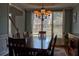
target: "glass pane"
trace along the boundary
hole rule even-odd
[[[36,36],[38,35],[40,30],[41,30],[41,19],[38,18],[38,16],[37,18],[35,14],[31,15],[33,16],[33,35]]]
[[[52,23],[52,14],[49,14],[51,15],[46,18],[48,19],[44,19],[43,26],[43,30],[46,31],[46,35],[49,36],[51,36],[51,31],[52,27],[51,29],[52,25],[51,27]]]
[[[62,38],[62,33],[63,29],[62,31],[63,23],[63,12],[54,12],[53,15],[53,29],[54,35],[57,35],[59,37],[57,38]]]

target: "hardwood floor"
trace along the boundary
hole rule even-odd
[[[55,46],[54,55],[55,56],[67,56],[67,54],[64,48],[56,47]]]

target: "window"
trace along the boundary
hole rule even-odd
[[[52,36],[51,35],[52,30],[51,32],[52,26],[52,15],[51,13],[49,17],[46,18],[48,19],[45,19],[43,23],[44,25],[43,24],[44,28],[43,26],[44,31],[46,31],[46,35],[48,36]]]
[[[61,11],[56,11],[54,12],[53,13],[53,29],[54,35],[57,35],[59,37],[57,38],[62,38],[63,25],[63,12]]]
[[[36,36],[37,35],[38,37],[39,31],[41,31],[41,19],[38,18],[38,16],[37,18],[35,14],[31,15],[33,16],[33,22],[32,20],[33,24],[33,35]],[[46,35],[49,36],[51,36],[51,29],[52,25],[51,27],[52,23],[52,15],[51,13],[49,17],[46,18],[48,19],[44,19],[43,24],[43,31],[46,31]]]
[[[33,16],[33,35],[38,35],[40,30],[41,30],[41,19],[37,18],[35,14],[31,15]]]

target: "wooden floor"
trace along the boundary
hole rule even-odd
[[[67,54],[64,48],[56,47],[55,46],[54,55],[55,56],[67,56]]]
[[[63,48],[65,51],[68,57],[69,55],[67,48],[63,45],[56,45],[55,47],[59,48]]]

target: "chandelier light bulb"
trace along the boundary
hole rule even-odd
[[[41,9],[41,13],[44,14],[45,14],[46,10],[45,12],[45,9]]]
[[[41,13],[39,12],[36,14],[39,16],[41,16]]]
[[[46,12],[50,14],[53,12],[49,10]]]
[[[34,14],[38,14],[38,10],[36,10],[35,9]]]
[[[41,8],[41,10],[36,9],[35,8],[34,13],[36,16],[36,17],[40,18],[43,14],[43,16],[45,19],[49,16],[50,16],[51,13],[52,15],[52,11],[50,10],[46,10],[45,8]],[[44,17],[45,16],[47,17]]]
[[[47,12],[44,14],[47,16],[49,16],[49,13]]]

